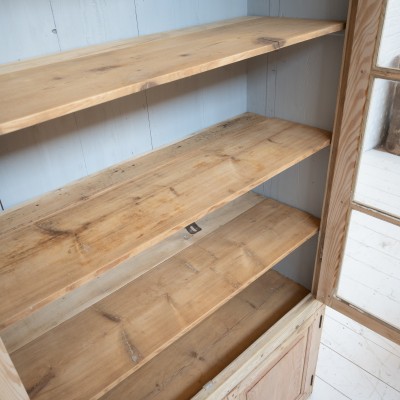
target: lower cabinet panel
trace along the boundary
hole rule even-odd
[[[324,306],[310,296],[294,308],[217,376],[204,387],[193,399],[198,400],[208,399],[225,400],[304,400],[311,394],[319,347]]]
[[[302,389],[302,377],[305,363],[307,342],[307,338],[305,334],[275,366],[274,366],[249,390],[245,396],[246,400],[260,400],[268,398],[270,400],[293,399],[297,399],[301,393]]]

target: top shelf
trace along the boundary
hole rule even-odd
[[[301,42],[342,30],[344,26],[343,22],[265,17],[245,17],[161,34],[150,35],[128,40],[76,50],[0,67],[0,135],[8,133],[99,104],[153,87],[197,74],[266,53]]]

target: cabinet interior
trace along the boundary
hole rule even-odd
[[[211,126],[185,139],[140,157],[118,164],[7,211],[1,215],[0,249],[2,264],[0,315],[1,337],[30,397],[35,399],[76,398],[79,386],[79,397],[117,399],[134,393],[147,398],[186,398],[194,395],[264,333],[307,296],[311,282],[297,276],[300,266],[290,267],[296,248],[300,253],[313,237],[315,243],[306,251],[314,254],[323,190],[317,196],[320,200],[310,205],[289,191],[282,193],[277,189],[284,176],[294,176],[297,185],[307,185],[307,169],[312,168],[313,156],[326,158],[330,139],[329,128],[282,116],[277,97],[272,119],[258,114],[259,102],[250,97],[249,112]],[[101,46],[3,67],[0,74],[9,101],[0,119],[1,133],[11,135],[17,130],[133,93],[297,44],[300,49],[288,48],[283,62],[298,57],[303,42],[344,29],[342,22],[256,17],[247,18],[121,42],[110,47]],[[262,56],[249,61],[249,90],[259,69],[271,68],[279,60]],[[138,74],[131,76],[128,60],[133,45]],[[17,89],[32,74],[38,78],[23,91]],[[75,76],[80,78],[66,86],[63,81]],[[43,93],[42,102],[34,101],[36,93]],[[122,66],[114,67],[117,58]],[[89,77],[84,73],[95,70]]]

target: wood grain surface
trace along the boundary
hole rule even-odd
[[[164,35],[159,34],[107,46],[98,46],[94,49],[88,48],[86,52],[79,50],[61,56],[45,57],[44,61],[28,61],[25,68],[23,62],[0,69],[0,134],[4,134],[143,90],[276,50],[277,49],[342,30],[344,25],[340,22],[262,17],[246,17],[217,23],[198,28],[179,31]]]
[[[303,287],[284,277],[275,271],[269,271],[241,293],[232,299],[197,327],[160,354],[103,397],[102,400],[122,399],[173,400],[184,400],[192,397],[210,380],[215,376],[302,299],[308,293]]]
[[[222,123],[174,145],[135,160],[68,187],[63,198],[58,191],[42,198],[43,203],[34,202],[16,210],[4,213],[0,219],[0,257],[2,261],[0,269],[0,328],[4,328],[119,264],[123,261],[161,241],[171,234],[248,191],[282,171],[329,145],[329,134],[325,131],[281,120],[271,120],[252,114],[245,114],[237,118]]]
[[[11,354],[12,358],[29,394],[36,399],[62,398],[67,399],[98,399],[133,373],[178,339],[188,332],[317,232],[319,221],[310,215],[272,200],[266,199],[196,243],[86,310]]]
[[[29,400],[29,397],[22,383],[16,370],[4,345],[0,337],[0,398],[3,400]]]
[[[345,234],[352,196],[353,182],[363,126],[366,103],[372,65],[372,60],[375,49],[375,40],[377,36],[382,4],[381,0],[368,0],[364,1],[354,1],[350,3],[348,23],[349,28],[346,33],[346,44],[343,65],[332,144],[332,153],[328,176],[327,192],[324,207],[324,213],[321,224],[321,236],[314,281],[313,291],[319,300],[329,305],[334,297],[344,245]]]

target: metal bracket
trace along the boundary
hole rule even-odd
[[[185,228],[188,232],[189,233],[193,235],[197,233],[202,230],[194,221],[193,223],[185,227]]]

